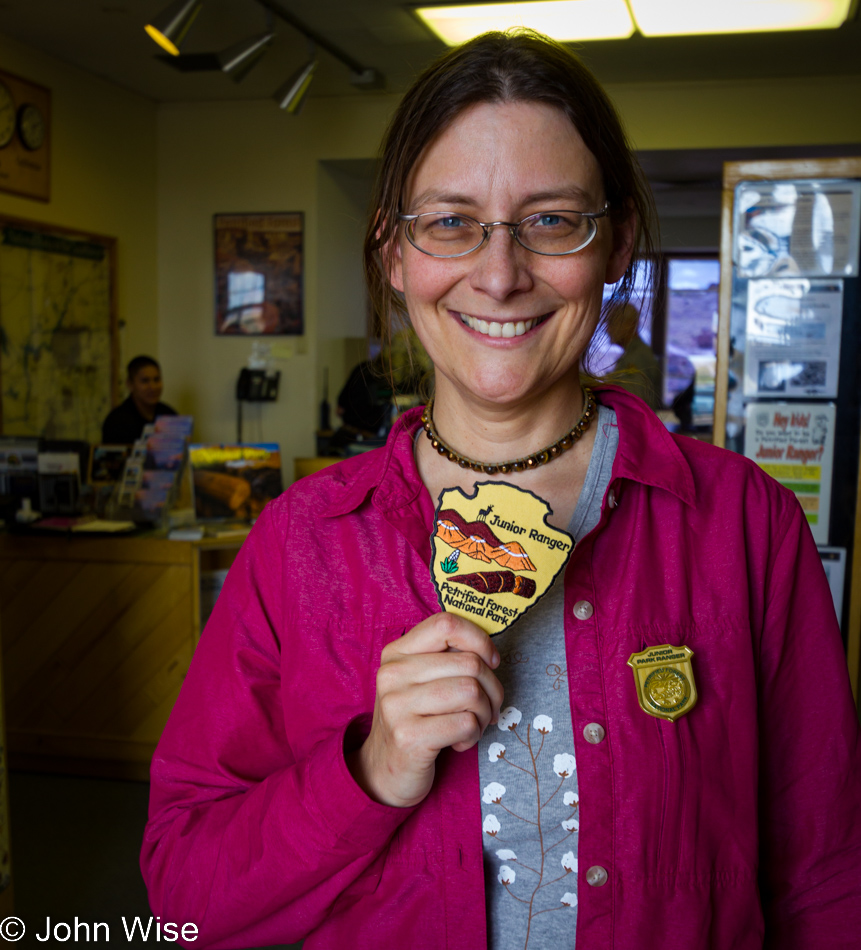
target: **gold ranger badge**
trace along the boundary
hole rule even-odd
[[[667,644],[660,646],[652,647],[630,656],[628,664],[633,670],[639,703],[644,712],[656,717],[674,721],[689,712],[697,702],[697,693],[691,662],[693,651],[686,646],[675,647]]]

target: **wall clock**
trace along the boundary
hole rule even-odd
[[[19,137],[25,148],[31,151],[37,151],[44,143],[47,131],[45,119],[38,107],[30,103],[26,103],[18,108],[17,117],[17,128]]]
[[[0,70],[0,191],[45,201],[50,199],[50,115],[51,95],[49,90],[21,77]]]

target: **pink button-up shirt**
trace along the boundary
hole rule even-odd
[[[693,948],[858,948],[861,937],[861,745],[834,608],[815,547],[795,498],[743,457],[669,433],[641,401],[613,387],[602,387],[598,397],[617,411],[621,440],[599,526],[575,548],[565,575],[567,670],[580,790],[577,950]],[[486,944],[477,753],[442,752],[433,789],[421,806],[401,810],[377,804],[363,794],[345,767],[344,750],[360,743],[374,705],[375,677],[382,647],[439,608],[429,574],[432,503],[415,467],[412,441],[419,415],[411,411],[397,423],[385,448],[344,462],[298,483],[266,508],[234,563],[152,763],[151,807],[141,862],[154,911],[164,920],[198,925],[197,947],[247,947],[305,939],[305,948],[443,948],[473,950]],[[648,716],[639,708],[629,655],[663,643],[691,647],[699,703],[675,724]],[[596,723],[604,738],[588,742],[583,731]]]

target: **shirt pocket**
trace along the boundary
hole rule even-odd
[[[629,631],[620,664],[625,667],[616,692],[619,700],[614,762],[617,814],[621,827],[631,830],[640,841],[643,874],[704,876],[749,874],[757,865],[758,781],[757,694],[752,638],[747,624],[722,617],[713,624],[676,624]],[[689,647],[693,652],[691,667],[697,694],[696,704],[674,722],[648,714],[639,705],[633,670],[627,664],[629,654],[664,645]]]

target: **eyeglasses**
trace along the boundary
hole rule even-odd
[[[445,211],[416,214],[398,214],[398,219],[406,223],[406,235],[412,245],[429,256],[440,258],[453,258],[465,256],[480,248],[490,238],[490,228],[505,227],[517,243],[531,252],[547,256],[561,256],[573,254],[584,249],[594,238],[598,230],[597,219],[608,215],[610,203],[606,203],[601,211],[592,213],[563,210],[544,211],[533,214],[516,223],[503,221],[481,222],[469,216]]]

